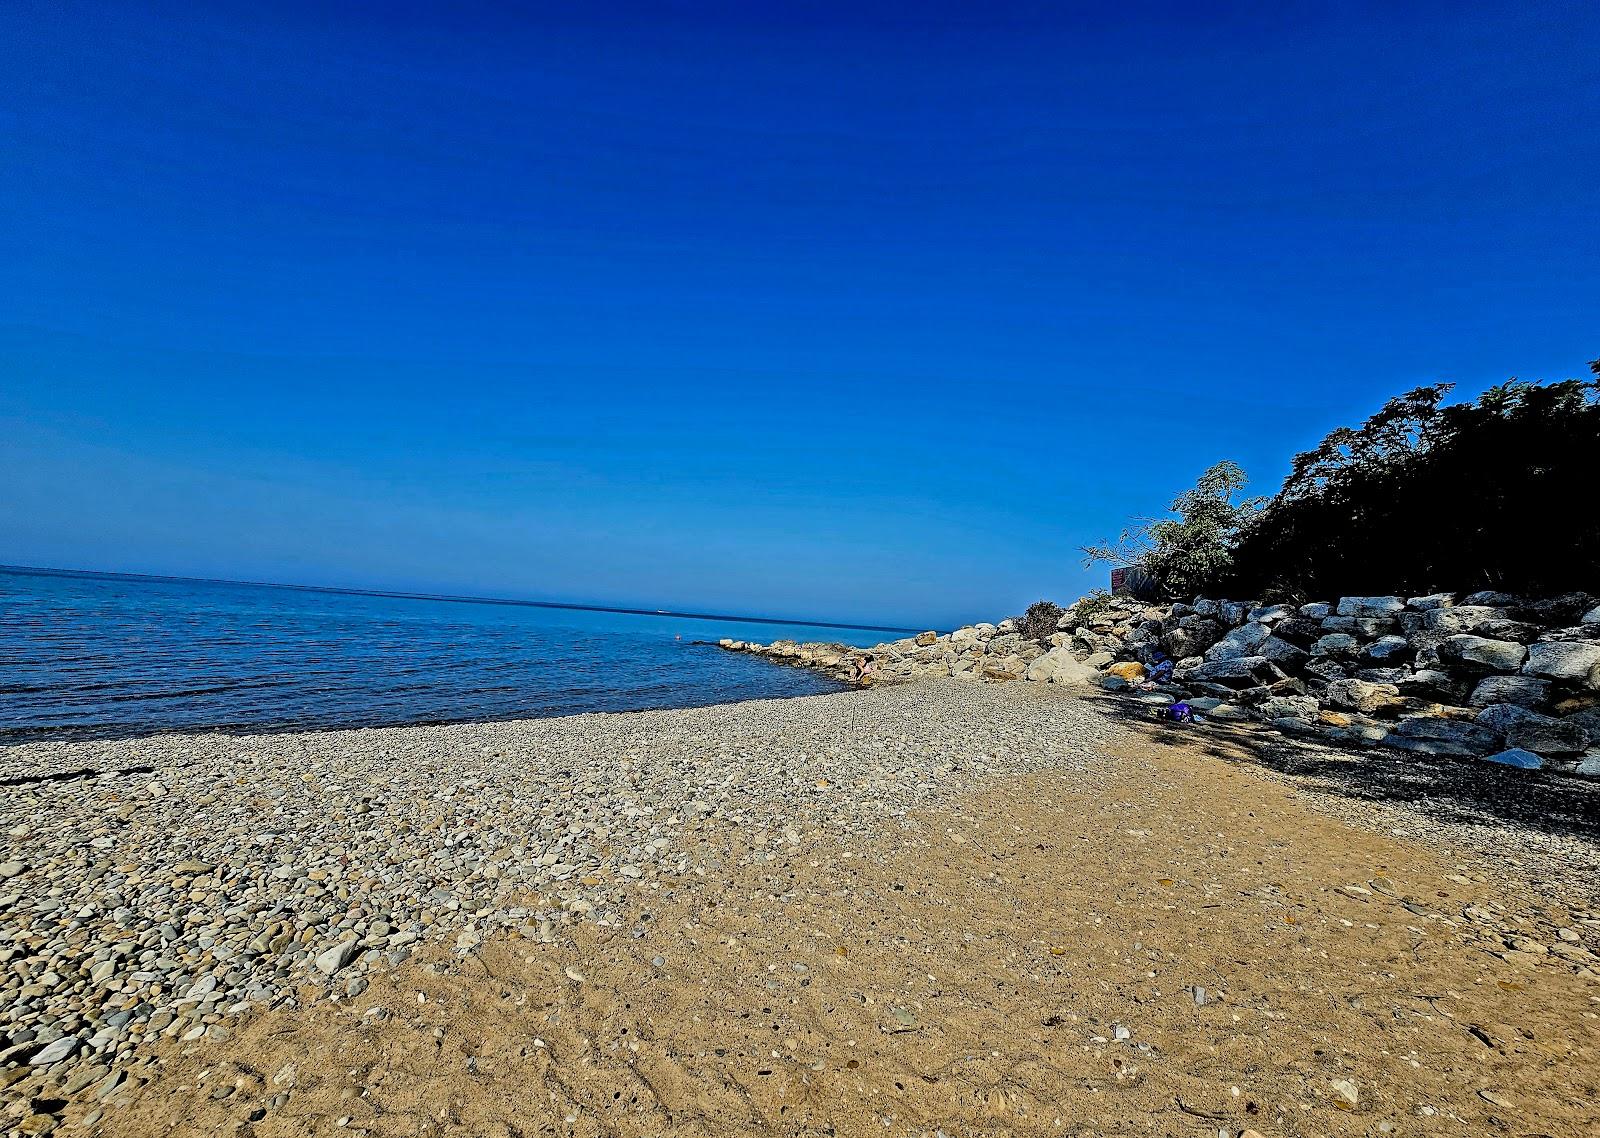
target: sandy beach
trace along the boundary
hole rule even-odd
[[[1593,1074],[1600,1033],[1595,804],[1512,772],[1428,757],[1352,755],[1228,726],[1160,727],[1115,697],[947,680],[801,699],[672,711],[432,728],[21,746],[0,753],[9,846],[3,931],[6,1131],[124,1134],[1195,1134],[1588,1134],[1600,1123]]]

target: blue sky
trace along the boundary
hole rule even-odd
[[[21,3],[0,6],[0,561],[928,625],[1000,616],[1044,595],[1065,601],[1104,579],[1076,550],[1169,500],[1215,459],[1235,458],[1270,492],[1295,453],[1413,384],[1450,378],[1467,394],[1503,379],[1576,376],[1600,350],[1600,15],[1581,4],[1308,6],[814,5],[485,6]]]

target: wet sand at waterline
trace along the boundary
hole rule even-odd
[[[109,1134],[396,1135],[1072,1135],[1593,1134],[1600,1126],[1600,916],[1588,909],[1597,855],[1581,811],[1542,830],[1484,808],[1519,792],[1515,771],[1486,773],[1470,810],[1448,766],[1409,766],[1416,804],[1342,795],[1330,764],[1394,763],[1293,745],[1289,760],[1264,759],[1268,740],[1242,728],[1161,728],[1121,715],[1118,705],[1055,691],[944,682],[784,702],[785,747],[848,711],[857,734],[881,713],[897,739],[910,719],[935,743],[948,726],[993,727],[1008,743],[974,774],[953,754],[941,782],[870,817],[871,759],[805,772],[807,782],[868,789],[832,811],[826,796],[785,805],[787,822],[754,822],[754,808],[708,812],[676,834],[672,861],[608,894],[610,921],[487,929],[481,939],[424,936],[409,960],[372,970],[358,996],[321,981],[211,1037],[151,1039],[104,1102],[88,1087],[66,1097],[38,1076],[11,1086],[62,1117],[62,1131]],[[528,913],[560,909],[561,881],[499,899]],[[636,751],[678,715],[740,715],[730,708],[651,713],[636,720]]]

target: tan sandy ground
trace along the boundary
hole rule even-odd
[[[815,826],[786,859],[740,868],[737,834],[709,829],[702,854],[731,869],[645,891],[637,914],[648,935],[579,928],[576,943],[495,940],[465,959],[439,949],[377,979],[359,1000],[260,1014],[223,1044],[164,1045],[161,1071],[93,1127],[106,1135],[888,1135],[1115,1135],[1600,1134],[1600,986],[1557,930],[1574,926],[1591,948],[1597,932],[1572,913],[1492,883],[1493,870],[1338,821],[1293,783],[1185,746],[1157,746],[1133,734],[1099,769],[1013,779],[916,817],[874,847],[849,849]],[[1577,958],[1507,950],[1510,931]],[[96,1104],[68,1107],[69,1131]]]

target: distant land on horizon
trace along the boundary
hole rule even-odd
[[[483,604],[708,620],[724,622],[849,629],[880,632],[915,633],[924,629],[898,626],[665,610],[620,606],[450,594],[439,594],[394,590],[301,584],[117,571],[87,570],[0,564],[0,571],[29,575],[227,585],[343,595]]]

